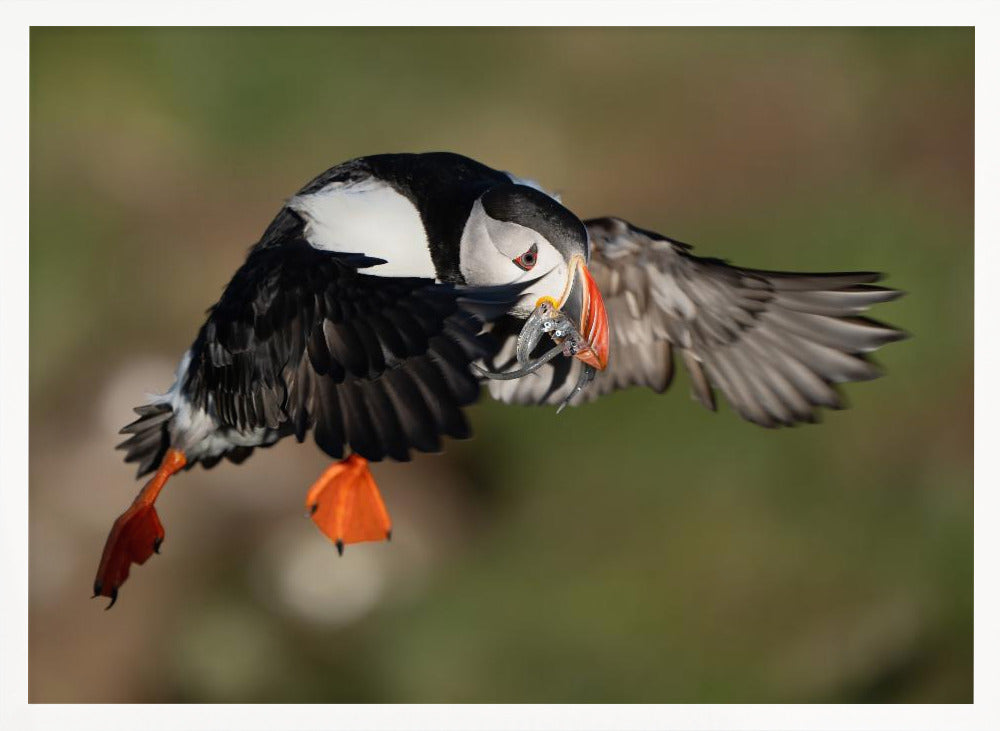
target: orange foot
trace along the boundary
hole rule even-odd
[[[344,545],[358,542],[388,540],[391,536],[391,521],[379,491],[368,467],[368,461],[357,455],[352,455],[346,459],[330,466],[310,488],[306,497],[306,505],[314,522],[324,534],[334,541],[339,554],[343,554]]]
[[[170,449],[166,454],[156,474],[142,489],[130,507],[116,519],[106,541],[94,585],[94,596],[105,596],[111,599],[108,609],[115,604],[119,588],[128,577],[131,563],[143,564],[154,552],[158,553],[165,534],[154,506],[157,496],[169,477],[184,467],[187,458],[181,451]]]

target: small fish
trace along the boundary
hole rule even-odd
[[[472,366],[484,377],[497,380],[514,380],[534,373],[543,365],[560,355],[572,357],[590,347],[573,322],[562,312],[547,301],[541,301],[527,319],[519,334],[516,346],[516,357],[520,367],[510,371],[502,372],[489,371],[475,364]],[[587,363],[582,370],[575,387],[556,409],[559,414],[573,397],[584,389],[594,380],[597,370]],[[546,333],[556,343],[553,347],[537,358],[531,360],[530,355]]]

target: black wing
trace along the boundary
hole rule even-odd
[[[720,260],[693,256],[688,246],[611,217],[586,221],[592,247],[591,272],[603,294],[610,321],[611,342],[609,367],[573,403],[580,403],[621,388],[639,384],[663,393],[673,378],[675,349],[689,372],[694,396],[708,409],[716,409],[714,389],[719,389],[742,418],[767,427],[817,420],[816,407],[841,408],[844,403],[835,383],[875,379],[881,372],[865,355],[885,344],[907,337],[903,332],[859,315],[872,305],[896,299],[902,292],[872,285],[881,275],[866,272],[819,274],[772,272],[733,267]],[[558,358],[535,378],[489,382],[492,396],[511,403],[559,403],[575,384],[581,364],[575,359]],[[513,338],[509,337],[491,365],[506,369],[513,360]],[[510,323],[497,323],[497,336],[510,336]]]
[[[476,288],[437,284],[428,279],[377,277],[360,271],[381,261],[362,256],[319,251],[294,234],[294,220],[279,245],[260,245],[252,251],[212,310],[194,345],[184,392],[198,405],[208,408],[224,426],[245,432],[259,428],[296,436],[300,442],[311,428],[317,443],[330,457],[341,458],[347,448],[370,460],[410,458],[410,449],[427,452],[440,450],[442,436],[468,438],[470,430],[461,409],[478,398],[479,384],[468,363],[495,352],[495,340],[482,332],[483,324],[508,311],[522,287]]]

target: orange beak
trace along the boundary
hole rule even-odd
[[[558,308],[577,322],[579,331],[587,343],[587,347],[578,352],[575,357],[598,370],[603,370],[607,367],[609,352],[609,323],[602,295],[581,257],[574,257],[570,264],[570,282],[565,296]]]

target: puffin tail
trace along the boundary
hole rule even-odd
[[[169,427],[174,414],[170,403],[160,401],[134,408],[139,418],[122,428],[119,433],[132,435],[115,448],[126,450],[125,463],[138,462],[137,478],[154,471],[159,467],[170,446],[170,436]]]

